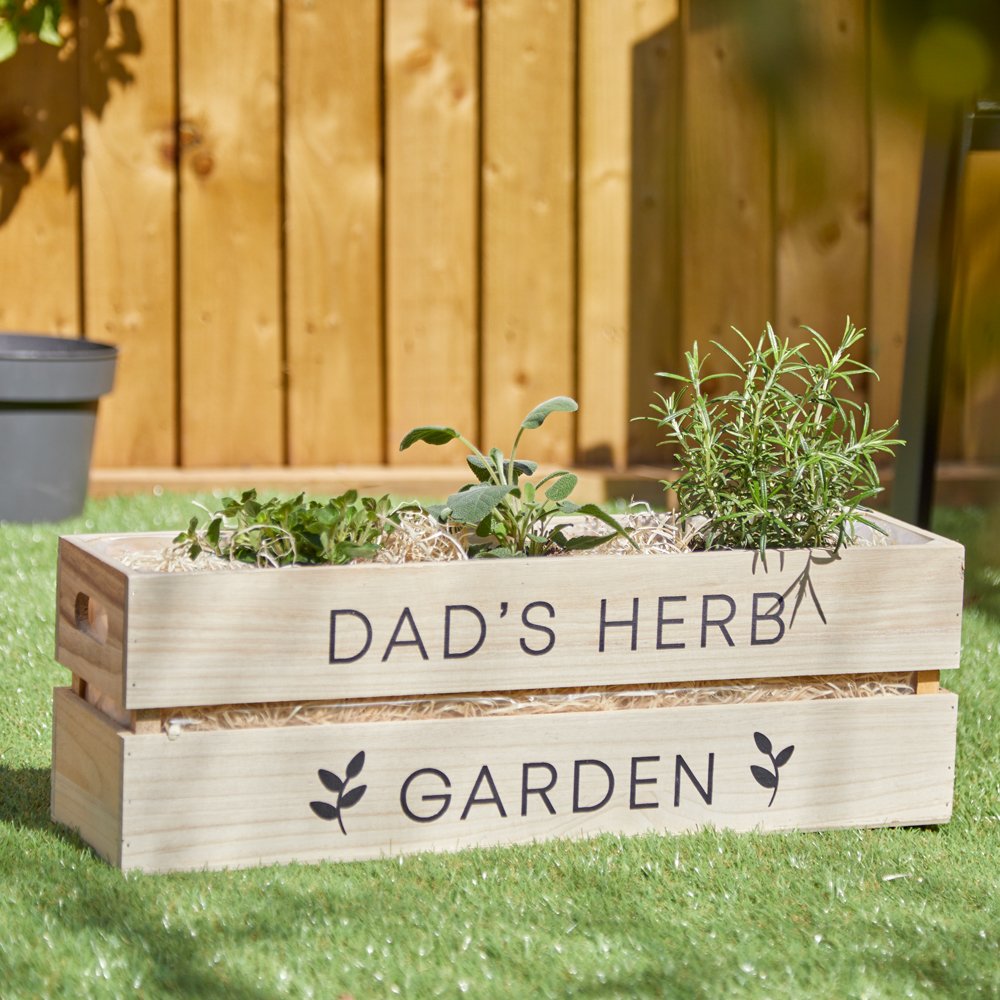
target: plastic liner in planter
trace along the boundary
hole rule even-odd
[[[59,520],[78,514],[82,510],[86,495],[98,400],[112,388],[118,349],[110,345],[82,340],[23,334],[0,334],[0,520],[29,522]]]

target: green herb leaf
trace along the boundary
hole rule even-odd
[[[449,496],[447,502],[451,512],[451,518],[461,523],[478,525],[510,492],[513,487],[505,485],[482,484]]]
[[[545,492],[545,496],[552,501],[560,501],[566,499],[574,490],[578,482],[578,477],[571,473],[566,473],[554,481]]]
[[[459,432],[452,428],[444,426],[428,425],[410,430],[400,442],[399,450],[403,451],[420,441],[433,445],[443,445],[459,437]]]
[[[538,405],[525,417],[521,424],[522,429],[534,429],[540,427],[548,416],[554,412],[572,412],[578,410],[578,404],[572,398],[563,396],[556,396]]]

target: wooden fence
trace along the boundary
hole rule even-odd
[[[747,77],[729,7],[721,0],[103,0],[83,0],[68,10],[64,48],[28,45],[0,68],[0,327],[110,340],[122,347],[118,385],[102,405],[95,463],[109,467],[301,466],[454,461],[455,454],[397,452],[396,442],[414,423],[450,423],[489,442],[506,443],[521,415],[548,395],[576,394],[579,419],[548,422],[533,452],[547,461],[624,467],[656,456],[650,427],[628,419],[646,412],[661,369],[677,366],[689,341],[728,336],[730,324],[755,334],[769,318],[783,334],[804,323],[838,337],[847,315],[870,328],[868,356],[883,378],[865,389],[878,423],[891,422],[898,409],[921,134],[919,120],[879,97],[873,83],[882,51],[866,0],[799,4],[814,50],[791,116],[776,114]],[[973,337],[956,336],[946,427],[947,453],[996,459],[997,441],[976,430],[997,397],[997,377],[973,382],[968,373],[996,369],[996,313],[976,305],[994,280],[984,264],[969,268],[961,307],[982,318]],[[983,204],[1000,201],[1000,167],[984,159],[969,184]],[[969,229],[983,245],[1000,247],[997,219],[979,211]]]

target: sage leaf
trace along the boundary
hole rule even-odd
[[[553,482],[545,492],[545,496],[552,501],[562,501],[569,497],[578,482],[578,477],[571,473],[565,473]]]
[[[579,409],[575,400],[564,396],[556,396],[538,405],[525,417],[521,424],[522,429],[535,429],[541,426],[547,417],[554,412],[573,412]]]
[[[767,736],[760,732],[754,732],[754,740],[756,745],[760,752],[769,755],[772,753],[772,744]]]
[[[506,485],[480,484],[463,492],[455,493],[448,497],[447,504],[451,511],[451,518],[461,523],[478,525],[510,492],[513,487]]]
[[[785,765],[792,756],[794,749],[794,745],[785,748],[775,757],[775,766],[779,768]]]
[[[453,440],[459,436],[459,432],[451,427],[434,425],[429,425],[411,429],[400,442],[399,450],[404,451],[414,444],[421,441],[433,445],[443,445]]]

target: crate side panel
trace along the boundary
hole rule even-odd
[[[153,871],[239,866],[288,861],[346,860],[603,833],[680,832],[708,825],[739,830],[780,830],[945,822],[951,815],[957,698],[944,693],[930,696],[667,709],[515,718],[366,724],[190,733],[177,737],[127,735],[123,866]],[[780,776],[776,788],[755,778],[754,767]],[[771,755],[760,749],[766,736]]]
[[[126,627],[127,577],[123,569],[100,557],[81,540],[65,537],[59,540],[56,641],[56,658],[59,663],[121,702],[124,695],[124,658]]]
[[[669,557],[581,557],[394,566],[363,566],[224,573],[138,575],[130,579],[127,708],[601,685],[946,668],[958,666],[961,604],[961,549],[952,546],[900,545],[847,550],[834,558],[824,552],[773,553],[765,564],[751,552],[696,553]]]
[[[114,864],[120,864],[122,812],[122,729],[82,700],[68,688],[56,688],[53,702],[53,754],[51,811],[53,820],[77,831],[100,855]]]

